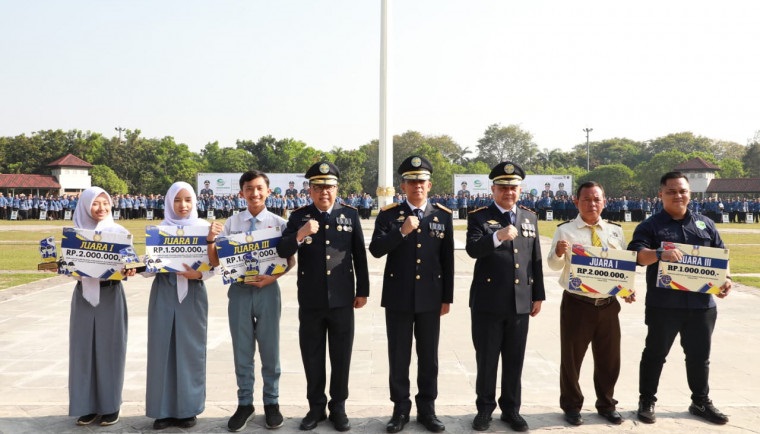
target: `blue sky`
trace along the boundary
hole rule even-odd
[[[146,137],[172,136],[195,152],[211,141],[233,147],[236,139],[256,139],[265,134],[298,139],[318,149],[355,148],[378,137],[379,87],[380,0],[131,1],[0,1],[0,135],[15,135],[43,129],[83,129],[116,136],[115,126],[141,130]],[[760,25],[760,1],[619,1],[391,0],[391,123],[394,135],[413,129],[429,135],[448,134],[462,146],[474,150],[486,127],[492,123],[515,124],[532,133],[539,148],[566,149],[585,141],[584,127],[592,127],[591,141],[620,136],[643,141],[681,130],[744,144],[760,129]]]

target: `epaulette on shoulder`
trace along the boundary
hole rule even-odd
[[[386,211],[394,208],[400,205],[398,204],[400,203],[396,202],[387,205],[381,208],[381,211]]]
[[[293,210],[292,212],[295,212],[307,207],[309,205],[305,205],[300,207],[299,207]]]
[[[566,224],[571,222],[572,221],[574,220],[568,220],[563,222],[562,222],[557,225],[557,227],[559,227]]]
[[[623,227],[620,224],[607,220],[604,221],[606,222],[613,225],[620,227]]]
[[[472,214],[476,213],[480,211],[488,208],[487,206],[483,206],[483,207],[478,208],[468,212],[468,214]]]
[[[534,214],[536,214],[536,212],[532,209],[526,207],[522,205],[518,205],[519,208],[530,212]]]
[[[351,205],[345,204],[345,203],[341,206],[346,207],[352,209],[357,210],[357,208]]]
[[[450,214],[452,214],[452,210],[444,206],[439,203],[436,203],[435,206],[444,211]]]

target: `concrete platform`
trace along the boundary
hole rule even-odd
[[[534,432],[546,431],[584,433],[611,432],[683,433],[760,432],[760,380],[756,373],[760,358],[760,289],[738,286],[728,298],[719,301],[719,317],[713,339],[711,396],[717,407],[730,416],[731,422],[725,426],[710,425],[688,414],[689,396],[681,347],[674,345],[663,373],[657,405],[657,424],[647,426],[636,421],[638,366],[646,332],[643,320],[645,287],[642,267],[637,276],[638,303],[623,306],[621,313],[623,364],[616,395],[625,421],[621,426],[611,426],[595,414],[590,354],[582,374],[582,386],[586,396],[583,415],[586,424],[573,428],[565,423],[558,405],[559,385],[559,308],[561,290],[556,281],[557,273],[545,268],[548,289],[541,314],[531,320],[523,380],[523,414]],[[74,284],[66,277],[53,278],[0,292],[0,433],[84,432],[152,432],[152,420],[144,416],[148,297],[151,281],[138,276],[125,283],[129,313],[129,336],[127,368],[120,422],[110,427],[78,427],[67,414],[68,326],[70,300]],[[370,257],[371,295],[369,304],[356,312],[356,334],[351,373],[351,394],[346,407],[355,433],[382,433],[392,410],[387,384],[388,368],[383,308],[379,306],[384,260]],[[450,433],[468,432],[475,413],[475,358],[470,333],[470,314],[467,303],[474,262],[463,250],[457,250],[455,302],[449,315],[443,317],[440,350],[439,396],[436,411]],[[226,432],[227,421],[236,408],[236,389],[226,311],[226,289],[218,277],[208,282],[209,304],[207,387],[206,409],[190,432]],[[280,279],[283,294],[280,399],[281,408],[286,420],[279,433],[295,433],[308,407],[305,396],[305,382],[298,344],[298,329],[295,272]],[[242,432],[264,432],[260,377],[258,372],[255,394],[256,416]],[[510,428],[498,419],[498,409],[490,432],[511,432]],[[403,432],[416,433],[427,432],[413,419]],[[322,422],[314,432],[335,432],[329,422]],[[464,246],[464,231],[456,231],[457,246]],[[366,236],[370,237],[373,221],[364,222]],[[542,241],[545,254],[552,234],[546,234]],[[184,432],[176,427],[161,432]]]

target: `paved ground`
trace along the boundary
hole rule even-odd
[[[656,425],[642,425],[636,419],[638,364],[645,336],[643,320],[644,277],[642,267],[636,279],[641,302],[624,306],[621,315],[623,334],[623,367],[616,394],[625,421],[622,426],[610,426],[594,414],[590,355],[582,374],[582,386],[588,398],[583,413],[586,423],[578,428],[565,425],[558,405],[559,323],[560,290],[556,273],[546,269],[548,288],[541,315],[532,319],[523,379],[523,413],[533,431],[692,433],[732,432],[760,432],[760,382],[756,373],[760,357],[757,332],[760,328],[760,289],[739,286],[727,299],[719,301],[719,317],[713,340],[711,396],[718,407],[731,417],[730,425],[720,427],[704,423],[688,414],[689,395],[680,347],[674,346],[662,376]],[[0,300],[0,433],[78,432],[151,432],[152,420],[144,416],[147,310],[150,280],[139,277],[125,283],[129,309],[129,343],[121,422],[111,427],[77,427],[67,413],[68,326],[69,308],[73,283],[65,277],[57,277],[4,291]],[[346,407],[355,433],[381,433],[391,412],[387,384],[387,357],[383,309],[379,305],[383,259],[370,258],[372,296],[367,306],[357,312],[355,344],[351,376],[351,395]],[[469,432],[474,410],[475,359],[470,336],[468,294],[474,262],[463,250],[457,250],[455,304],[442,323],[438,412],[449,433]],[[226,432],[226,421],[236,408],[236,391],[226,311],[226,290],[218,277],[208,282],[210,307],[209,321],[206,411],[200,416],[198,425],[188,432]],[[298,433],[298,423],[306,412],[305,383],[297,340],[297,306],[294,273],[280,280],[283,289],[281,409],[287,420],[280,433]],[[264,432],[261,386],[257,383],[255,396],[258,413],[243,432]],[[404,432],[417,433],[426,432],[413,418]],[[504,423],[494,420],[491,432],[511,431]],[[322,422],[315,432],[334,432],[330,424]],[[464,244],[464,231],[456,231],[457,246]],[[163,432],[183,432],[175,427]],[[365,235],[369,235],[370,223],[365,225]],[[545,252],[549,239],[543,239]]]

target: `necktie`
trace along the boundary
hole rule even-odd
[[[323,221],[326,223],[329,221],[329,216],[331,215],[327,212],[322,212]]]
[[[423,211],[420,209],[418,208],[414,210],[415,215],[417,216],[419,220],[422,220],[423,216]]]
[[[515,216],[513,212],[512,211],[508,211],[503,214],[506,220],[507,219],[510,223],[512,225],[516,224],[515,223]]]
[[[600,238],[597,232],[596,231],[595,226],[587,226],[591,229],[591,234],[592,246],[601,247],[602,247],[602,243]]]

